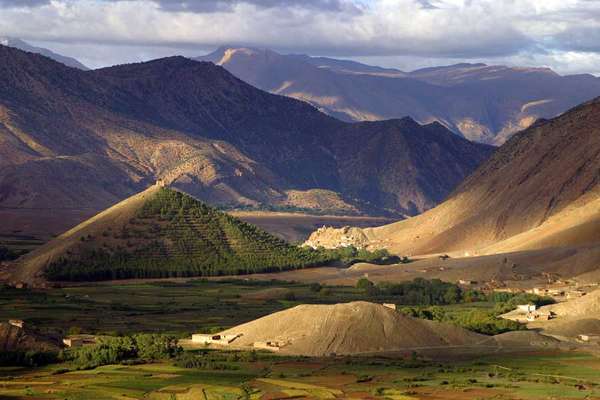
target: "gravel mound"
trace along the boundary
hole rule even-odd
[[[289,354],[312,356],[346,355],[391,352],[424,348],[438,348],[464,346],[472,346],[488,341],[488,337],[451,325],[407,317],[391,309],[378,304],[366,302],[354,302],[332,305],[301,305],[284,311],[278,312],[228,330],[221,334],[228,335],[243,335],[234,341],[235,346],[251,347],[256,343],[270,342],[276,344],[280,351]]]

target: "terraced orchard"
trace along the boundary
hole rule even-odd
[[[204,204],[183,193],[161,187],[150,194],[134,209],[116,206],[108,210],[95,221],[91,220],[84,229],[80,229],[81,236],[46,267],[46,279],[68,281],[86,281],[133,278],[156,278],[223,275],[278,271],[325,264],[331,260],[332,256],[322,252],[290,245],[260,229]],[[107,217],[111,213],[129,213],[125,219],[120,216]],[[106,220],[119,222],[107,225]]]

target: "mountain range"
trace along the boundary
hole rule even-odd
[[[222,66],[241,79],[263,90],[307,101],[328,114],[347,121],[383,120],[408,116],[423,124],[437,121],[456,133],[475,141],[497,145],[502,144],[514,133],[528,127],[538,119],[554,117],[576,105],[600,95],[600,79],[588,74],[562,76],[547,68],[526,68],[479,64],[463,64],[421,69],[410,72],[370,66],[351,61],[301,55],[285,55],[266,49],[223,47],[197,60],[210,61]]]
[[[449,253],[460,256],[467,256],[542,250],[554,248],[585,248],[586,265],[597,267],[600,259],[600,97],[574,108],[551,120],[541,121],[513,137],[501,147],[457,188],[442,204],[418,216],[389,225],[361,231],[372,244],[385,247],[401,254],[419,255]],[[564,261],[555,260],[563,270],[576,266]]]
[[[235,77],[220,66],[178,57],[88,71],[68,67],[43,56],[0,45],[0,204],[7,229],[11,229],[11,218],[19,221],[18,226],[30,226],[50,213],[69,227],[84,219],[83,214],[90,215],[144,189],[160,179],[211,204],[226,205],[307,207],[336,212],[404,215],[421,212],[437,204],[493,152],[493,147],[470,142],[454,134],[437,122],[421,126],[409,118],[375,122],[346,123],[324,114],[307,103],[261,91]],[[36,211],[16,219],[14,214],[26,210]]]

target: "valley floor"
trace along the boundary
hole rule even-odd
[[[210,351],[204,356],[213,359],[212,367],[199,369],[178,367],[166,362],[141,365],[111,365],[85,371],[69,370],[68,365],[53,365],[36,369],[0,368],[0,399],[93,399],[97,400],[126,399],[190,400],[195,399],[331,399],[335,398],[408,400],[415,399],[449,400],[454,399],[600,399],[600,360],[590,355],[548,352],[506,356],[494,356],[459,362],[433,362],[414,359],[353,358],[315,359],[280,357],[260,353],[254,361],[235,361],[231,354]]]
[[[211,362],[201,367],[184,368],[171,361],[140,365],[110,365],[88,370],[78,370],[68,362],[37,368],[0,368],[0,399],[181,399],[272,399],[293,398],[320,399],[343,398],[368,399],[522,399],[600,399],[600,358],[580,352],[565,352],[549,349],[525,353],[484,356],[458,354],[442,356],[433,352],[425,359],[410,352],[383,357],[339,357],[327,359],[283,356],[267,353],[217,351],[203,348],[192,350]],[[365,293],[350,286],[329,286],[316,292],[310,284],[279,281],[251,281],[230,279],[220,281],[200,280],[110,284],[92,284],[46,290],[2,288],[0,292],[0,321],[21,318],[44,333],[63,334],[81,332],[112,335],[145,332],[170,333],[182,338],[190,337],[190,333],[216,331],[303,303],[331,304],[365,299]],[[447,313],[461,315],[493,309],[494,303],[474,302],[440,307]]]

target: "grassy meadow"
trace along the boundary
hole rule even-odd
[[[335,286],[278,281],[222,280],[195,279],[187,281],[161,281],[137,283],[103,283],[57,288],[51,290],[19,289],[4,287],[0,289],[0,321],[11,319],[23,319],[43,332],[63,334],[76,332],[113,335],[146,332],[157,332],[186,336],[193,332],[222,330],[299,304],[331,304],[361,300],[376,302],[396,303],[403,309],[400,295],[382,291],[372,294],[370,288]],[[435,310],[441,311],[449,317],[455,317],[494,312],[496,304],[486,300],[434,306]],[[413,297],[422,305],[423,297]],[[457,318],[448,318],[450,323]],[[420,308],[428,308],[412,306],[411,309]]]

